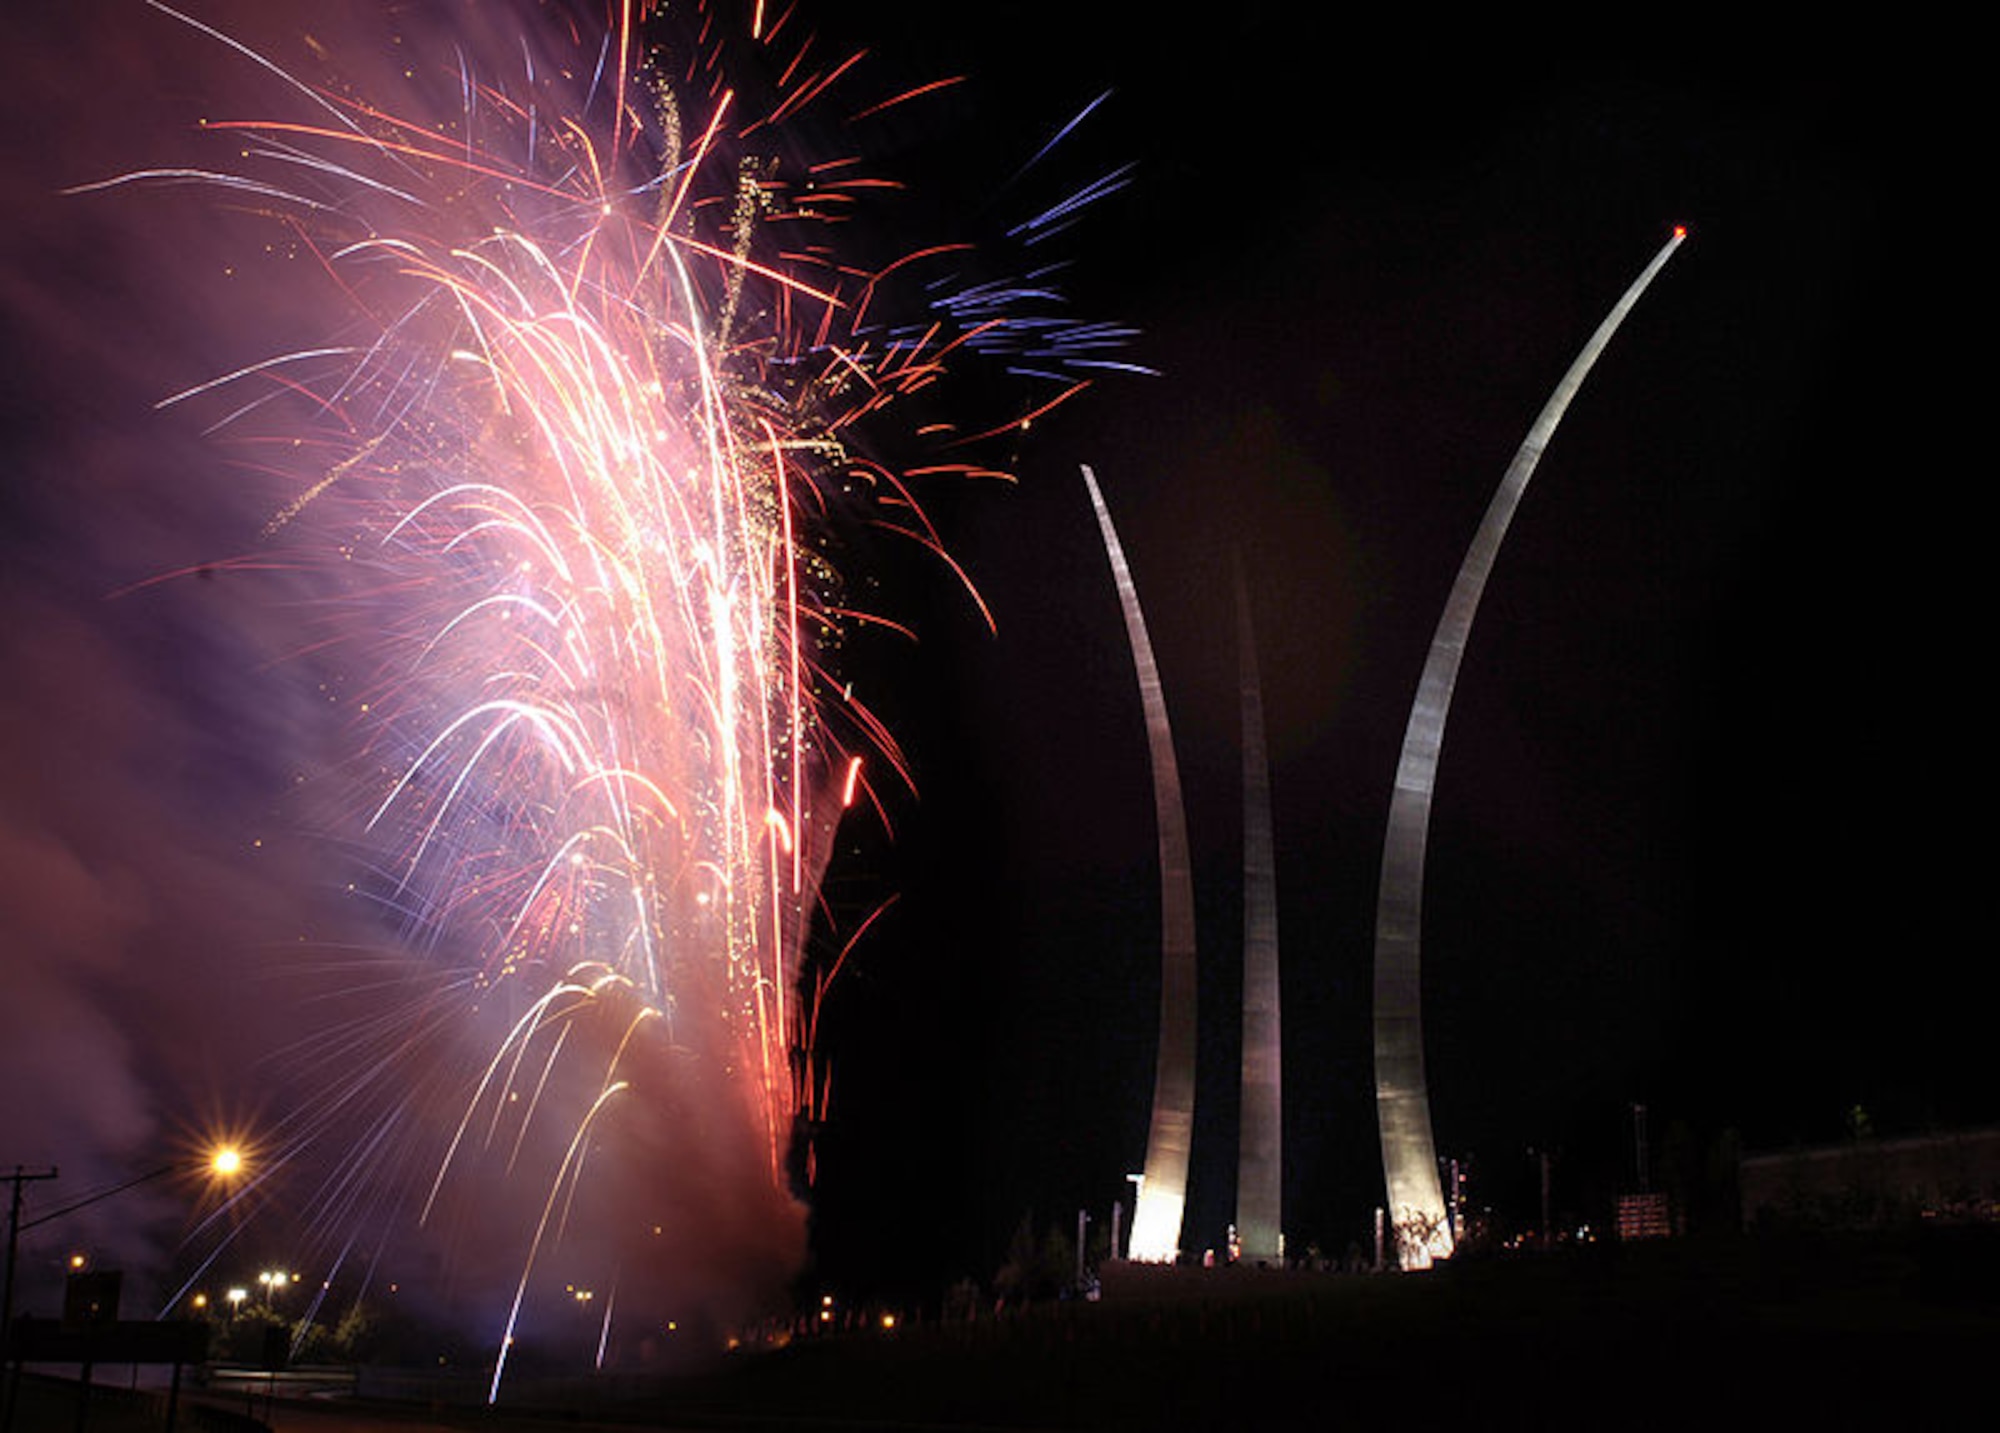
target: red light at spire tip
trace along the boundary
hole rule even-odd
[[[1687,235],[1687,229],[1685,225],[1677,225],[1672,229],[1673,237],[1677,239],[1684,239]]]

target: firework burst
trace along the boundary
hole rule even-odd
[[[818,888],[843,811],[877,801],[871,771],[909,779],[892,737],[830,674],[842,636],[865,618],[844,597],[830,533],[855,520],[901,533],[950,561],[897,470],[869,455],[886,413],[941,378],[954,354],[978,350],[1054,382],[990,432],[1075,393],[1124,334],[1060,317],[1043,280],[956,279],[962,244],[927,245],[873,266],[847,262],[830,237],[879,187],[848,156],[800,157],[786,134],[837,99],[854,125],[937,92],[946,80],[864,104],[848,98],[860,56],[826,50],[793,12],[699,6],[670,41],[628,5],[601,16],[545,5],[502,33],[471,7],[447,9],[437,34],[396,33],[403,83],[390,98],[343,80],[313,40],[314,76],[198,19],[155,5],[284,85],[291,114],[205,124],[236,148],[228,167],[148,170],[99,185],[200,183],[250,210],[332,298],[327,341],[259,360],[167,400],[206,413],[283,486],[254,559],[308,570],[318,586],[303,646],[332,673],[355,751],[340,786],[344,823],[374,869],[366,886],[435,973],[439,996],[328,1041],[330,1048],[408,1051],[450,1007],[480,1006],[504,1033],[484,1067],[450,1081],[456,1109],[419,1201],[431,1218],[455,1174],[546,1150],[500,1361],[544,1245],[565,1223],[602,1127],[637,1100],[693,1118],[787,1208],[797,1136],[825,1092],[810,1046],[823,977],[800,999]],[[301,1126],[376,1101],[367,1146],[401,1143],[410,1079],[390,1057],[349,1081]],[[939,426],[923,472],[977,471],[971,434]],[[321,1220],[365,1203],[351,1175],[321,1195]],[[753,114],[731,79],[746,65],[765,99]],[[1061,204],[1023,229],[1033,243],[1068,213]],[[899,305],[897,282],[922,277],[923,301]]]

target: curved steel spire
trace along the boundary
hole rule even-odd
[[[1081,470],[1098,520],[1122,606],[1136,668],[1147,727],[1159,836],[1163,941],[1159,1049],[1143,1182],[1138,1191],[1128,1255],[1136,1261],[1171,1262],[1179,1253],[1192,1133],[1196,1026],[1195,931],[1190,857],[1177,765],[1159,675],[1129,568],[1092,470],[1085,464]]]
[[[1281,1024],[1278,927],[1269,769],[1260,682],[1247,589],[1240,553],[1234,563],[1238,624],[1244,801],[1244,915],[1241,1098],[1236,1223],[1242,1259],[1274,1263],[1282,1258],[1282,1157]]]
[[[1464,558],[1433,640],[1406,729],[1385,840],[1378,904],[1374,991],[1374,1042],[1378,1113],[1388,1207],[1397,1232],[1401,1266],[1419,1269],[1451,1254],[1454,1243],[1440,1188],[1425,1076],[1421,1025],[1420,936],[1424,858],[1435,777],[1448,710],[1471,625],[1502,540],[1543,451],[1581,384],[1620,324],[1686,236],[1678,227],[1597,328],[1554,390],[1507,469]]]

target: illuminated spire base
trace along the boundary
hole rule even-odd
[[[1686,236],[1678,227],[1605,317],[1558,384],[1506,470],[1464,557],[1438,624],[1406,728],[1385,838],[1377,911],[1373,1026],[1379,1126],[1389,1215],[1396,1233],[1401,1268],[1422,1269],[1453,1252],[1453,1236],[1439,1179],[1425,1073],[1421,1013],[1421,920],[1427,835],[1437,769],[1453,692],[1478,606],[1507,530],[1546,446],[1589,372],[1621,323]]]
[[[1176,760],[1160,679],[1131,574],[1093,470],[1084,465],[1082,472],[1100,528],[1126,621],[1147,726],[1159,839],[1162,938],[1159,1042],[1144,1175],[1137,1199],[1129,1257],[1143,1262],[1170,1262],[1178,1257],[1190,1155],[1195,1085],[1196,1010],[1195,933],[1190,853]]]

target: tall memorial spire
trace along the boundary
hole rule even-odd
[[[1268,762],[1260,682],[1246,581],[1239,553],[1234,565],[1238,620],[1244,807],[1244,916],[1241,1097],[1236,1224],[1242,1259],[1274,1263],[1282,1259],[1282,1118],[1280,989],[1274,847]]]
[[[1425,847],[1436,772],[1449,706],[1474,616],[1504,536],[1543,451],[1596,360],[1631,309],[1686,236],[1678,227],[1597,328],[1554,390],[1507,469],[1462,562],[1432,643],[1406,729],[1386,834],[1378,899],[1373,1017],[1378,1116],[1389,1214],[1396,1230],[1399,1260],[1404,1269],[1422,1268],[1453,1253],[1454,1242],[1440,1187],[1425,1074],[1421,1018],[1420,937]]]
[[[1196,1028],[1195,927],[1190,855],[1177,765],[1158,671],[1129,568],[1093,471],[1086,465],[1081,469],[1101,530],[1123,612],[1135,664],[1147,728],[1158,827],[1162,918],[1162,963],[1158,1057],[1143,1180],[1138,1191],[1128,1257],[1142,1262],[1170,1262],[1178,1256],[1185,1204],[1193,1117]]]

